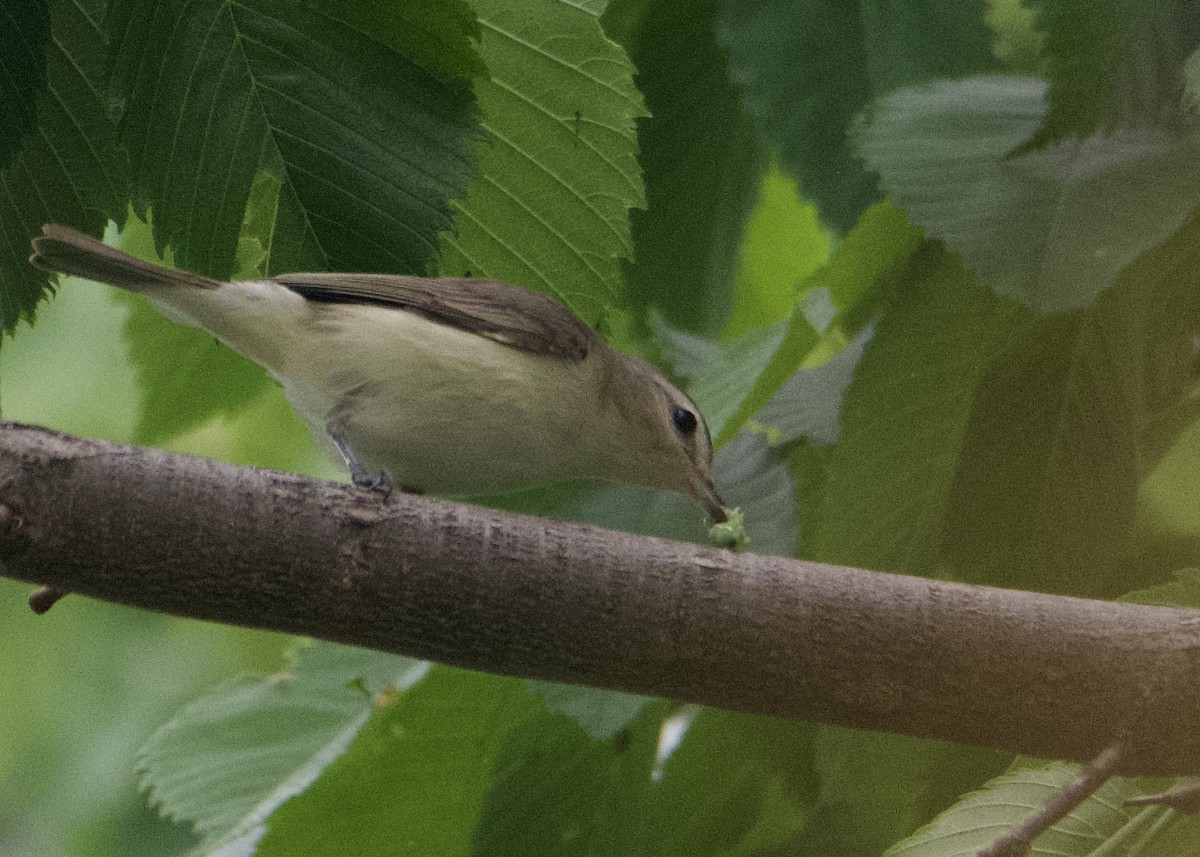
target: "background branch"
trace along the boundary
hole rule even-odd
[[[0,505],[10,511],[0,537],[0,558],[9,577],[166,613],[316,637],[498,673],[593,685],[748,711],[990,746],[1046,757],[1086,761],[1114,740],[1123,741],[1122,774],[1200,772],[1200,737],[1192,721],[1200,703],[1200,617],[1191,611],[1111,603],[947,583],[719,550],[404,495],[385,501],[347,486],[63,435],[35,427],[0,422]]]

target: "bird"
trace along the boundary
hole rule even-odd
[[[354,484],[388,493],[393,485],[419,493],[467,497],[575,479],[642,485],[692,496],[715,524],[727,520],[712,478],[713,450],[710,433],[696,404],[652,364],[617,351],[566,306],[547,295],[490,279],[358,273],[289,273],[261,279],[223,281],[139,259],[66,226],[48,223],[32,242],[31,263],[42,270],[99,282],[145,296],[162,314],[176,322],[206,330],[233,351],[263,367],[276,380],[321,447],[344,460]]]

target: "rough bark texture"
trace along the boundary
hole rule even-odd
[[[9,577],[170,614],[301,634],[493,672],[614,688],[741,710],[1004,748],[1043,757],[1088,760],[1117,737],[1124,741],[1123,773],[1200,773],[1200,613],[967,586],[725,551],[402,495],[383,500],[348,486],[61,435],[37,428],[0,422],[0,562]]]

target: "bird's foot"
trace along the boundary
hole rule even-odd
[[[359,469],[351,472],[352,482],[356,487],[365,489],[381,495],[382,499],[387,500],[391,495],[394,489],[393,481],[390,474],[386,470],[370,471]]]
[[[350,472],[352,483],[357,487],[369,490],[380,495],[385,502],[391,495],[394,487],[391,475],[388,471],[383,469],[372,471],[365,468],[352,448],[341,433],[330,429],[329,434],[334,444],[342,456]]]

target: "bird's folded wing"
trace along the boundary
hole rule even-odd
[[[568,308],[551,297],[494,280],[466,278],[428,278],[398,275],[329,273],[294,273],[277,276],[273,280],[311,301],[330,303],[350,303],[371,304],[412,312],[433,321],[477,334],[528,352],[553,356],[572,361],[583,361],[597,340],[596,334]]]

